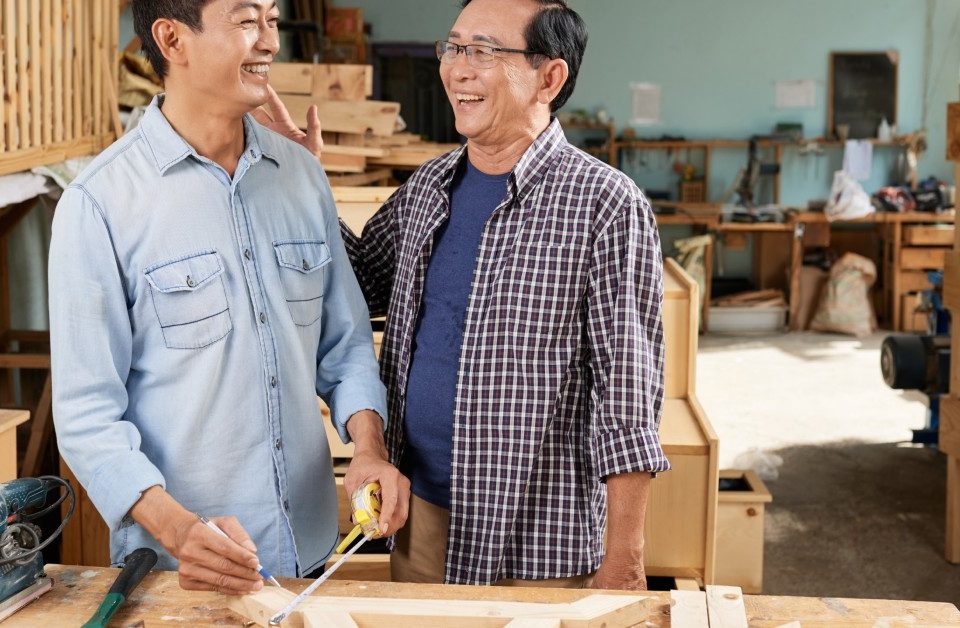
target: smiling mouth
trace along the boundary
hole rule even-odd
[[[266,76],[269,72],[270,68],[270,64],[249,64],[241,66],[241,69],[245,72],[253,74],[259,76]]]
[[[477,95],[458,93],[455,93],[455,96],[459,104],[480,103],[486,99],[482,97]]]

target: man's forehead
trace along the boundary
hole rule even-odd
[[[230,14],[249,9],[270,11],[277,6],[277,0],[219,0],[221,1],[211,3],[208,6],[214,7],[219,12]]]
[[[515,0],[473,0],[460,14],[449,34],[450,39],[466,40],[479,43],[486,43],[500,46],[519,45],[524,39],[524,30],[538,8],[534,2],[519,2]]]

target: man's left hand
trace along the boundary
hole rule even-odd
[[[600,567],[595,574],[589,587],[597,589],[626,590],[647,590],[647,585],[643,562],[642,551],[639,557],[619,555],[613,551],[608,551]]]
[[[410,495],[410,481],[397,470],[389,461],[383,437],[383,420],[373,411],[361,411],[351,416],[346,427],[355,444],[355,453],[344,479],[344,487],[350,497],[360,488],[372,482],[378,482],[381,487],[381,514],[379,520],[380,532],[384,537],[394,533],[405,524],[408,514]]]
[[[323,143],[320,122],[316,105],[310,105],[307,114],[307,128],[306,132],[298,128],[290,116],[287,109],[275,91],[272,86],[268,86],[269,99],[265,105],[269,111],[260,106],[252,112],[253,117],[262,125],[269,129],[302,145],[320,160],[324,144]]]

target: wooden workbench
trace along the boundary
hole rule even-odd
[[[769,596],[743,596],[750,626],[778,626],[798,619],[805,626],[871,626],[882,619],[887,626],[960,625],[960,610],[948,603]],[[177,626],[242,625],[242,619],[226,608],[227,597],[212,593],[183,591],[179,586],[174,572],[154,572],[147,576],[128,602],[115,616],[112,625],[127,626],[142,621],[149,626]],[[3,623],[4,628],[50,625],[79,625],[93,614],[118,573],[116,569],[49,565],[46,572],[55,579],[54,589]],[[495,600],[558,603],[574,601],[595,592],[580,590],[453,586],[341,581],[329,581],[320,588],[319,595],[435,599]],[[669,592],[648,592],[646,627],[669,627]],[[305,580],[283,580],[284,586],[294,592],[300,592],[310,581]]]

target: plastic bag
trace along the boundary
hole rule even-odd
[[[830,198],[824,210],[829,221],[859,218],[874,213],[875,209],[869,196],[857,181],[842,170],[835,172]]]
[[[757,447],[753,447],[737,456],[734,461],[733,466],[739,470],[753,470],[762,480],[769,481],[778,479],[779,475],[779,468],[783,463],[783,458],[775,454],[760,451]]]
[[[876,265],[870,260],[854,253],[846,253],[831,269],[829,278],[822,294],[819,306],[810,326],[814,330],[851,334],[860,337],[868,335],[876,329],[876,323],[870,299],[869,291],[876,278]]]

